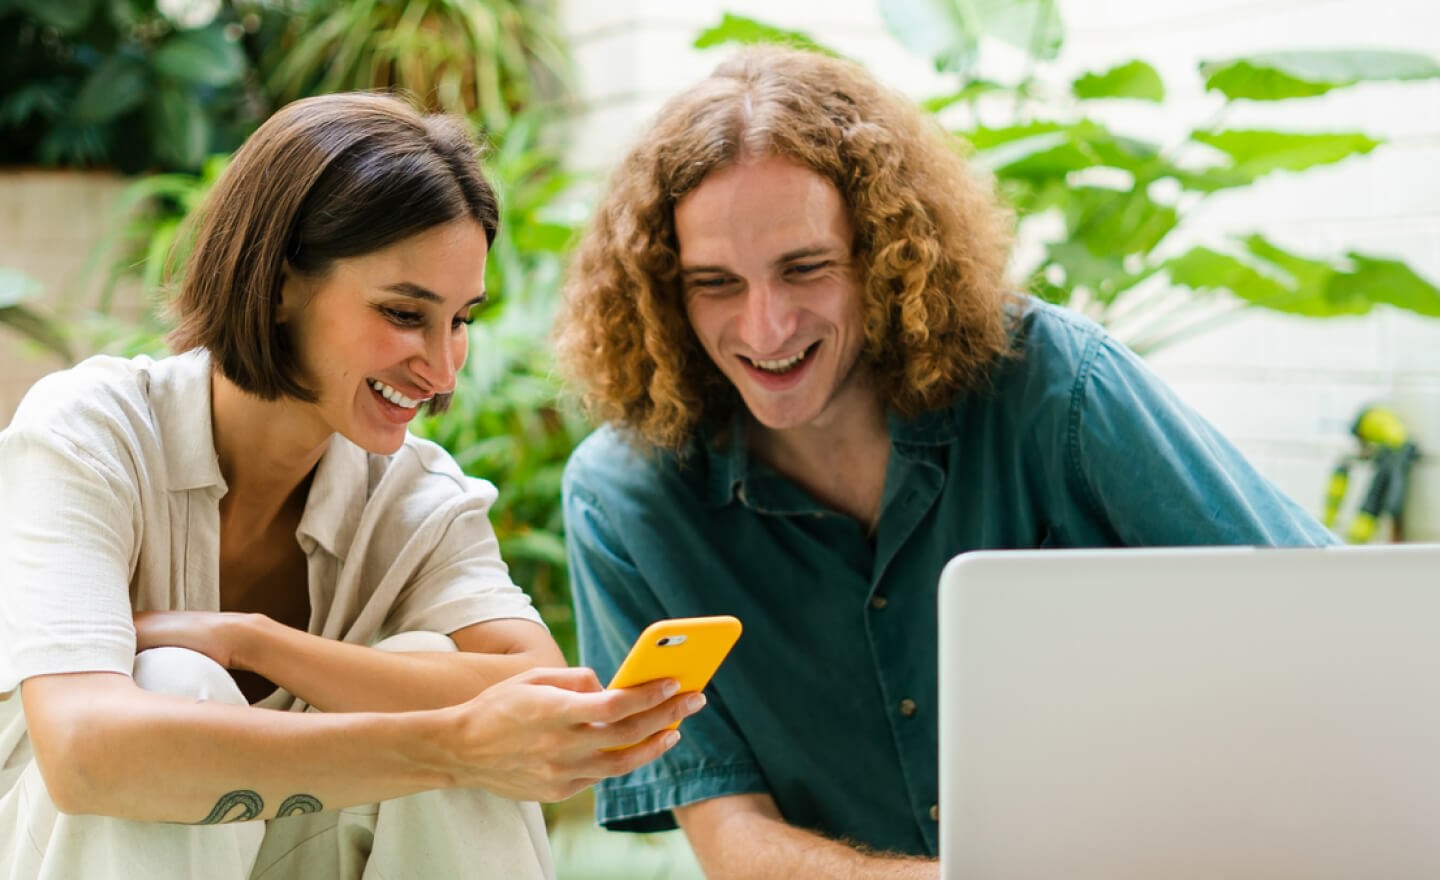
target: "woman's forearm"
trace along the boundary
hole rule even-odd
[[[38,676],[24,680],[21,694],[35,757],[54,803],[62,812],[99,814],[128,819],[200,824],[259,819],[372,802],[442,787],[480,788],[514,800],[561,800],[600,778],[628,773],[658,757],[679,739],[671,727],[704,705],[698,694],[680,694],[675,681],[654,682],[634,688],[604,690],[590,669],[537,669],[519,674],[458,705],[442,709],[395,713],[281,712],[240,705],[201,702],[144,691],[119,673],[84,673]]]
[[[107,672],[39,677],[25,681],[22,691],[38,762],[55,804],[64,812],[92,813],[138,820],[204,824],[262,818],[351,806],[455,784],[436,743],[444,741],[436,713],[288,713],[215,703],[199,703],[140,690],[128,677]]]
[[[259,674],[324,712],[397,712],[438,708],[464,702],[495,683],[536,666],[566,666],[563,655],[542,627],[524,620],[493,621],[470,629],[500,634],[474,646],[488,651],[464,650],[466,639],[459,633],[462,651],[452,653],[390,652],[336,641],[287,627],[261,615],[234,615],[232,620],[238,631],[229,641],[235,646],[230,665]]]

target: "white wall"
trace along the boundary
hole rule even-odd
[[[1287,491],[1317,513],[1329,469],[1352,446],[1347,430],[1358,407],[1373,400],[1393,403],[1430,456],[1416,468],[1407,518],[1408,538],[1440,540],[1440,323],[1384,308],[1367,317],[1316,321],[1251,311],[1228,325],[1156,353],[1150,363]],[[1301,254],[1327,258],[1351,250],[1404,260],[1434,282],[1440,282],[1440,81],[1367,85],[1288,105],[1236,106],[1226,118],[1229,126],[1321,131],[1359,130],[1389,141],[1372,154],[1300,175],[1275,174],[1241,194],[1217,196],[1187,222],[1190,242],[1256,231]],[[1284,48],[1374,47],[1419,50],[1440,57],[1440,4],[1429,0],[1060,0],[1068,35],[1057,73],[1066,78],[1139,56],[1157,67],[1172,96],[1162,110],[1116,108],[1116,123],[1168,142],[1207,120],[1221,102],[1203,93],[1197,61]],[[943,82],[890,38],[872,0],[690,0],[567,0],[564,12],[577,49],[586,108],[577,121],[572,158],[577,167],[602,172],[622,154],[663,98],[705,75],[725,51],[689,49],[695,35],[728,11],[803,31],[867,64],[883,78],[918,97],[937,93]]]

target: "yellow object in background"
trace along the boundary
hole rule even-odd
[[[1351,432],[1360,443],[1360,452],[1344,457],[1332,472],[1326,491],[1323,521],[1326,526],[1335,530],[1347,490],[1352,464],[1361,461],[1371,462],[1374,471],[1371,483],[1345,535],[1349,543],[1366,543],[1373,539],[1383,517],[1390,516],[1393,525],[1392,536],[1393,541],[1403,540],[1403,510],[1409,470],[1420,453],[1399,416],[1391,409],[1382,405],[1372,405],[1363,408],[1352,425]]]

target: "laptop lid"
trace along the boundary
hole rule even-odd
[[[940,588],[941,857],[944,877],[959,880],[1137,879],[1440,878],[1440,545],[1310,549],[1235,548],[981,552],[956,557],[943,572]]]

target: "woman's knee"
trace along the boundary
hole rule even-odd
[[[226,669],[211,658],[199,652],[177,647],[166,646],[148,649],[137,654],[133,669],[133,678],[138,686],[147,691],[183,697],[200,701],[247,705],[247,701]]]

